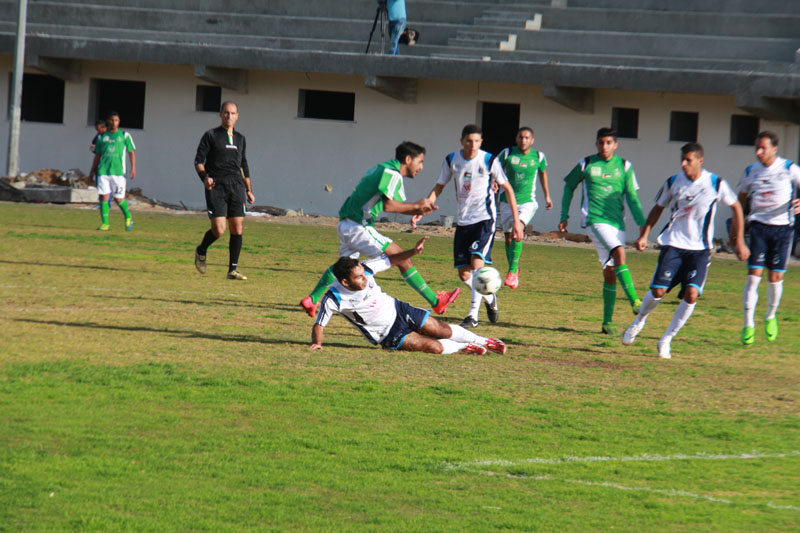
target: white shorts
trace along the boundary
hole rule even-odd
[[[373,226],[365,226],[348,219],[339,222],[337,230],[340,240],[340,247],[339,252],[340,256],[347,256],[356,259],[361,255],[371,258],[380,256],[393,241],[387,237],[383,236]]]
[[[613,258],[611,256],[611,251],[620,246],[625,247],[625,230],[621,230],[611,225],[603,223],[590,224],[587,228],[587,232],[598,253],[598,259],[603,267],[610,266],[615,266]]]
[[[500,225],[503,229],[504,234],[513,232],[513,217],[509,203],[501,202],[500,205]],[[517,205],[519,218],[524,227],[528,225],[532,219],[538,207],[538,204],[534,202],[527,202],[522,204]]]
[[[115,176],[103,175],[97,177],[98,195],[106,195],[111,194],[113,198],[124,199],[126,192],[126,180],[125,176]]]

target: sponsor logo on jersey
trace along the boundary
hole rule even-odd
[[[511,163],[515,165],[520,164],[520,158],[517,156],[512,156],[511,159]],[[523,165],[524,167],[524,164]]]
[[[593,177],[601,177],[603,176],[602,169],[598,166],[594,166],[590,168],[590,175]]]
[[[467,192],[471,191],[471,185],[472,175],[469,171],[464,174],[464,182],[463,189],[467,191]]]

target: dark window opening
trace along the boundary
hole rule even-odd
[[[515,138],[520,125],[520,105],[516,104],[481,102],[481,128],[483,132],[483,142],[481,147],[484,151],[497,155],[502,149],[515,145]]]
[[[759,133],[759,117],[748,115],[732,115],[730,129],[730,145],[737,145],[754,146],[757,134]]]
[[[209,112],[219,112],[221,105],[221,87],[217,86],[197,85],[196,90],[196,111]]]
[[[346,121],[354,122],[355,93],[311,90],[300,89],[298,101],[298,117],[303,118],[309,118]]]
[[[614,107],[612,111],[611,127],[617,131],[618,137],[625,138],[638,138],[639,109],[635,108],[620,108]]]
[[[22,121],[52,123],[63,123],[63,118],[65,91],[65,81],[49,75],[23,73],[21,103],[20,115]],[[13,75],[9,77],[9,111],[10,109],[11,87]]]
[[[699,114],[695,112],[682,112],[672,111],[670,118],[670,132],[669,141],[697,142],[698,123],[699,121]]]
[[[92,79],[90,85],[90,97],[88,123],[93,126],[96,119],[106,119],[110,111],[116,111],[120,116],[120,129],[143,129],[144,125],[145,95],[145,82],[103,79]]]

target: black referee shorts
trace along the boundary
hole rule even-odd
[[[245,217],[245,211],[246,191],[244,182],[240,176],[218,178],[211,176],[214,180],[214,187],[210,190],[205,190],[205,195],[208,214],[209,218],[218,218],[222,217],[226,218],[241,217]]]

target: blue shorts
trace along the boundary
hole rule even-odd
[[[430,310],[415,307],[405,302],[396,299],[395,304],[397,315],[395,321],[386,337],[381,341],[381,345],[385,348],[390,349],[399,349],[402,345],[406,337],[409,333],[418,331],[423,327],[431,312]]]
[[[471,255],[477,255],[481,257],[486,264],[492,264],[491,253],[495,232],[496,224],[494,219],[490,219],[473,224],[456,227],[453,249],[454,253],[454,267],[456,268],[471,265]]]
[[[748,269],[759,269],[766,268],[771,271],[785,272],[794,236],[794,225],[768,225],[753,220],[749,226],[750,242],[749,246],[751,253],[748,262]]]
[[[660,252],[656,269],[649,287],[669,290],[681,283],[683,289],[689,286],[696,287],[702,295],[706,279],[708,266],[710,265],[710,250],[687,250],[664,245]]]

